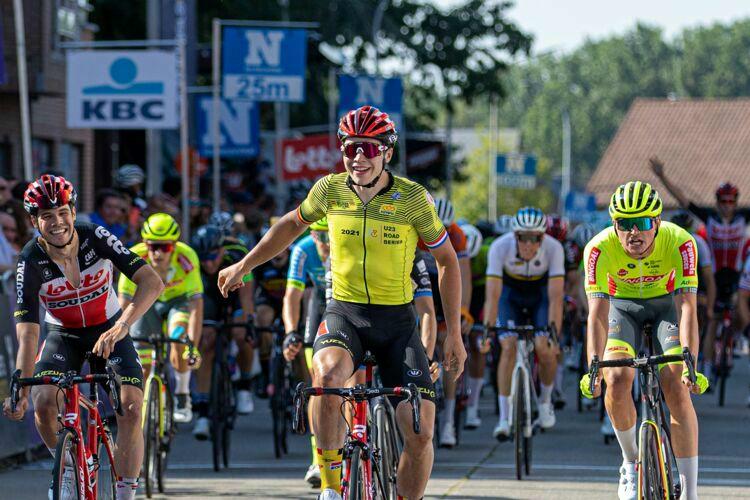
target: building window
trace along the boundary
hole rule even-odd
[[[32,164],[35,177],[37,177],[43,173],[50,172],[54,169],[52,151],[53,153],[53,142],[49,140],[36,138],[32,138]]]
[[[58,41],[76,41],[80,40],[81,30],[87,25],[89,13],[94,9],[88,0],[56,0],[55,23],[56,28],[54,37]]]
[[[59,173],[75,185],[78,185],[82,156],[82,146],[80,145],[63,141],[60,145]]]

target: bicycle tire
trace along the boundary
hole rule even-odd
[[[283,399],[284,382],[283,377],[283,367],[278,358],[278,353],[274,353],[274,358],[271,362],[272,369],[271,378],[273,389],[273,394],[270,398],[270,406],[272,414],[272,424],[274,453],[276,458],[280,459],[284,454],[283,439],[285,431],[285,426],[286,410]]]
[[[523,440],[524,448],[524,463],[525,473],[527,476],[530,475],[531,471],[532,447],[533,431],[532,435],[528,437],[524,436]]]
[[[146,404],[146,416],[144,428],[144,451],[143,474],[146,497],[151,498],[158,484],[158,459],[160,443],[159,434],[159,382],[153,377],[149,382],[148,393]]]
[[[365,470],[361,462],[361,455],[362,451],[358,448],[355,448],[350,460],[349,485],[345,500],[364,500],[368,498],[366,490]]]
[[[524,445],[523,447],[524,436],[525,412],[523,395],[524,387],[523,375],[519,371],[516,381],[514,400],[513,414],[514,430],[513,428],[514,438],[515,462],[516,474],[517,480],[522,480],[524,461]]]
[[[228,370],[223,372],[225,402],[223,406],[224,412],[223,416],[224,420],[224,425],[222,429],[222,461],[225,468],[229,468],[229,462],[231,446],[231,433],[234,421],[236,405],[233,392],[233,386],[231,381],[231,377]]]
[[[102,500],[116,500],[116,484],[117,480],[114,466],[110,459],[105,446],[100,439],[98,450],[97,490],[97,499]],[[114,443],[111,432],[107,429],[105,432],[111,447]]]
[[[225,399],[224,394],[224,386],[220,381],[222,369],[220,362],[216,362],[212,371],[210,399],[210,415],[211,419],[210,426],[210,431],[212,446],[212,458],[214,471],[217,472],[221,469],[222,457],[223,429],[225,425],[223,403]],[[220,353],[216,353],[217,359]]]
[[[669,500],[676,500],[680,498],[681,492],[681,485],[679,479],[679,473],[669,437],[669,433],[662,421],[661,427],[662,429],[660,434],[661,440],[661,448],[663,452],[663,456],[667,478],[667,483],[669,486]],[[677,475],[673,472],[677,470]]]
[[[376,446],[380,451],[381,463],[379,470],[383,482],[380,486],[383,491],[384,498],[391,500],[396,499],[396,476],[398,464],[398,451],[395,447],[395,436],[393,436],[394,429],[391,428],[391,420],[389,417],[389,410],[386,406],[387,400],[382,403],[378,404],[373,411],[375,423],[374,429]]]
[[[171,389],[168,383],[166,383],[166,378],[161,379],[165,381],[163,386],[164,392],[164,433],[161,437],[159,460],[158,493],[165,493],[165,479],[168,457],[171,447],[171,443],[175,433],[175,425],[173,417],[174,405],[174,401]]]
[[[58,435],[58,442],[56,447],[55,458],[52,475],[53,475],[52,491],[53,493],[53,500],[72,499],[80,500],[80,483],[81,479],[78,475],[79,467],[75,464],[78,459],[76,437],[73,431],[67,428],[63,428]],[[63,477],[66,469],[72,468],[74,492],[72,497],[61,491],[63,484]],[[72,462],[72,466],[66,466],[64,457],[69,454]]]
[[[659,444],[652,424],[646,423],[641,424],[639,444],[639,457],[638,478],[639,498],[646,500],[663,500],[665,497],[664,490],[665,490],[660,469],[661,468],[659,454],[658,450]]]

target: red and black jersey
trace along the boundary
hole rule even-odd
[[[691,203],[687,208],[705,223],[706,238],[714,258],[715,270],[728,269],[739,272],[742,266],[742,249],[746,238],[745,234],[748,221],[750,217],[750,210],[744,209],[738,210],[730,221],[724,222],[716,210],[703,208]]]
[[[108,328],[119,317],[120,308],[113,285],[114,267],[130,278],[147,262],[136,254],[131,252],[120,240],[103,227],[89,223],[77,223],[73,226],[79,237],[78,263],[80,271],[80,284],[76,288],[68,281],[59,265],[54,263],[35,237],[25,246],[19,256],[16,275],[16,286],[17,298],[14,316],[17,323],[39,323],[39,305],[46,310],[44,321],[60,328],[75,330],[94,327]]]
[[[565,269],[566,272],[577,270],[579,269],[583,258],[583,249],[573,240],[567,239],[563,242]]]

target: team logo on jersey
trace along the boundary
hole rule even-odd
[[[618,276],[623,277],[627,275],[627,271],[625,269],[621,268],[618,272]]]
[[[398,191],[397,191],[391,195],[391,199],[395,200],[399,200],[401,197],[401,193]]]
[[[596,268],[598,260],[601,254],[601,250],[595,247],[590,250],[590,252],[586,267],[586,272],[588,280],[588,284],[592,285],[596,285]]]
[[[692,241],[689,240],[679,247],[681,258],[682,256],[683,274],[685,276],[695,276],[696,272],[696,255],[695,248]]]
[[[110,357],[109,360],[114,364],[120,364],[122,360],[122,358],[120,357]]]
[[[101,226],[97,226],[95,233],[97,237],[106,241],[107,244],[118,254],[125,255],[129,255],[130,252],[115,235],[113,235],[106,229]]]
[[[52,278],[52,273],[50,269],[46,267],[43,267],[42,270],[43,279],[48,280]]]
[[[327,325],[327,320],[323,320],[320,324],[318,329],[317,332],[317,336],[325,335],[329,333],[329,331]]]
[[[65,356],[59,353],[55,353],[51,356],[56,360],[64,362],[65,360]]]
[[[629,269],[635,269],[636,267],[637,266],[633,263],[628,263],[627,266]]]
[[[425,191],[425,197],[429,204],[430,203],[433,207],[435,204],[434,200],[433,198],[428,191]]]
[[[411,377],[416,378],[421,376],[422,375],[422,371],[418,369],[412,369],[407,372],[407,374]]]
[[[378,236],[378,232],[377,229],[371,229],[370,236],[372,237],[376,237]]]
[[[96,254],[95,250],[91,249],[84,257],[84,261],[85,265],[87,265],[91,263],[94,259],[96,255]]]
[[[395,213],[396,209],[395,205],[387,204],[385,204],[380,206],[380,214],[385,215],[392,215]]]

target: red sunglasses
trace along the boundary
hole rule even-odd
[[[148,242],[147,246],[150,251],[159,251],[163,253],[170,253],[174,250],[175,244],[170,242],[158,243],[154,243]]]
[[[379,144],[367,142],[358,142],[356,143],[350,143],[342,146],[342,150],[347,158],[354,159],[360,152],[368,159],[372,159],[380,155],[383,151],[387,150],[387,147]]]

